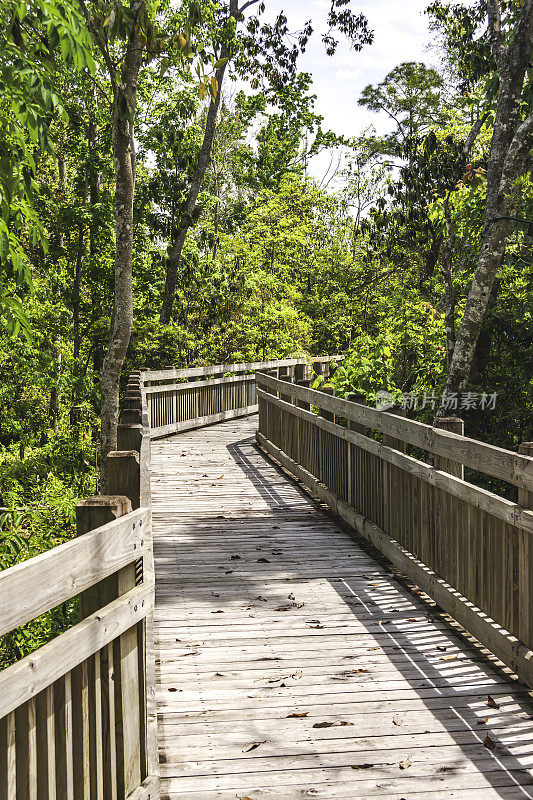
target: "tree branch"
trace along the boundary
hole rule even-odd
[[[489,115],[488,111],[481,117],[479,117],[473,125],[464,144],[463,149],[463,153],[467,158],[472,149],[484,123]]]
[[[247,8],[256,4],[261,1],[259,0],[247,0],[238,10],[238,14],[242,14]]]

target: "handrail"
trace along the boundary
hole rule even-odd
[[[320,391],[291,384],[283,384],[283,393],[293,399],[302,400],[342,417],[391,436],[404,442],[441,456],[461,463],[471,468],[533,492],[533,458],[519,454],[490,444],[422,423],[340,398],[327,395]],[[270,388],[279,389],[279,383],[272,377],[261,375],[259,382]]]
[[[155,439],[194,428],[244,416],[257,412],[255,375],[261,371],[275,371],[278,376],[282,370],[289,374],[299,371],[300,377],[304,378],[309,366],[309,360],[305,358],[291,358],[259,362],[249,362],[237,364],[224,364],[187,369],[145,370],[141,373],[142,394],[147,403],[151,438]],[[342,356],[329,356],[313,357],[312,362],[317,370],[330,369],[330,363],[342,360]],[[176,383],[175,380],[197,378],[183,383]],[[225,373],[238,373],[222,377],[209,378],[209,376],[223,376]]]
[[[258,374],[259,427],[256,439],[262,447],[369,541],[472,634],[518,674],[527,685],[533,686],[533,511],[531,444],[523,447],[529,454],[503,450],[472,439],[425,425],[321,392]],[[519,486],[517,504],[463,480],[462,463],[472,464],[478,471],[498,476]],[[431,465],[404,452],[406,442],[434,454],[435,464]],[[383,433],[383,443],[368,435],[368,427]]]
[[[154,800],[160,796],[155,707],[155,664],[153,642],[154,581],[150,484],[150,436],[146,403],[142,400],[139,375],[129,378],[127,407],[131,419],[121,434],[127,433],[128,449],[108,454],[111,495],[88,498],[76,506],[78,537],[0,573],[0,604],[5,611],[0,622],[0,636],[78,596],[81,621],[36,651],[0,672],[0,796],[13,800],[64,800],[76,797]]]

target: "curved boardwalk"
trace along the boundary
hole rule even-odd
[[[158,661],[158,716],[163,798],[194,800],[347,800],[379,797],[388,800],[533,798],[533,711],[528,694],[474,648],[435,611],[401,586],[385,563],[374,560],[366,547],[349,537],[344,526],[325,513],[254,446],[255,416],[175,436],[152,444],[152,475],[156,576],[156,646]]]

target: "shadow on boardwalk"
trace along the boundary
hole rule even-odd
[[[196,504],[178,496],[175,509],[165,512],[163,502],[155,507],[156,516],[168,521],[156,540],[157,585],[157,627],[160,658],[159,714],[164,797],[289,800],[293,798],[420,798],[429,791],[429,798],[532,798],[533,723],[528,694],[433,608],[414,595],[377,553],[321,507],[257,449],[252,438],[226,442],[225,449],[243,474],[218,484],[216,446],[202,473],[191,471],[189,481],[212,481]],[[181,492],[187,492],[187,474],[180,474]]]

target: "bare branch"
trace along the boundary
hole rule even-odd
[[[483,116],[478,118],[473,125],[464,144],[463,149],[463,153],[467,158],[472,149],[484,123],[489,116],[489,112],[486,112]]]

